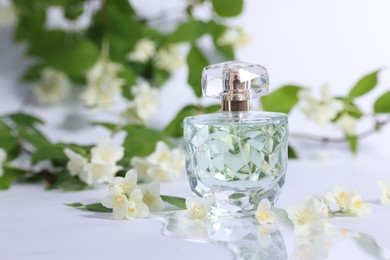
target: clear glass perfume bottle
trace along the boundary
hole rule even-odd
[[[253,215],[261,199],[268,198],[273,205],[278,197],[284,182],[288,157],[287,153],[288,141],[288,121],[287,114],[255,111],[249,111],[249,100],[268,93],[268,74],[266,69],[259,65],[235,61],[231,61],[205,67],[202,76],[202,87],[204,96],[221,99],[222,112],[184,118],[184,138],[186,154],[186,167],[189,180],[192,191],[199,196],[212,198],[214,202],[210,214],[220,216],[242,216]]]

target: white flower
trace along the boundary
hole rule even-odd
[[[294,231],[297,236],[306,236],[314,234],[321,234],[330,231],[330,225],[327,212],[326,214],[323,209],[324,207],[323,203],[318,198],[311,196],[306,196],[303,200],[299,206],[292,205],[288,206],[286,210],[288,214],[289,219],[294,223]]]
[[[131,88],[131,90],[135,98],[130,104],[129,109],[135,109],[135,112],[140,119],[144,122],[148,122],[155,117],[158,111],[160,103],[160,91],[156,88],[152,88],[147,82],[143,82]]]
[[[176,180],[181,177],[184,164],[184,154],[182,150],[177,148],[171,150],[163,141],[159,141],[156,146],[156,150],[152,154],[145,158],[135,157],[131,158],[131,165],[136,169],[139,174],[140,178],[146,181],[155,180],[161,182],[171,182]]]
[[[82,174],[84,170],[84,166],[86,165],[87,161],[88,160],[81,155],[68,148],[65,148],[64,151],[65,155],[67,156],[69,160],[67,164],[67,168],[69,171],[71,176],[74,176]]]
[[[103,164],[91,163],[87,163],[84,167],[84,171],[78,175],[81,180],[89,185],[93,185],[97,183],[102,183],[110,181],[115,175],[116,172],[120,169],[118,166],[111,164]]]
[[[68,78],[64,73],[54,69],[50,68],[45,68],[42,72],[42,79],[40,83],[33,88],[33,92],[35,95],[39,103],[45,105],[52,105],[57,103],[64,99],[69,94],[70,86],[70,82]]]
[[[111,180],[108,187],[110,193],[119,193],[129,195],[137,186],[137,173],[134,169],[130,169],[132,170],[127,171],[125,177],[116,177]]]
[[[153,179],[161,181],[173,181],[179,179],[181,175],[184,164],[184,155],[183,151],[177,148],[171,150],[163,141],[159,141],[156,146],[155,152],[148,156],[147,159],[148,162],[157,167],[153,167],[149,169],[147,174]]]
[[[269,224],[273,224],[275,221],[276,217],[275,213],[271,210],[272,205],[268,199],[262,199],[258,205],[255,215],[255,216],[258,221],[260,225]]]
[[[184,64],[184,59],[182,55],[180,54],[179,45],[173,44],[172,44],[167,47],[162,49],[161,49],[157,52],[156,59],[156,65],[158,68],[170,71],[181,68]]]
[[[4,2],[3,0],[1,3],[0,1],[0,27],[12,27],[16,24],[18,19],[18,15],[16,7],[9,1]]]
[[[143,63],[149,60],[154,55],[156,47],[156,44],[152,41],[148,39],[144,38],[145,39],[142,39],[137,42],[133,51],[127,55],[127,59],[130,61],[140,62]]]
[[[103,205],[108,208],[112,208],[115,219],[127,219],[140,218],[148,216],[150,211],[148,207],[145,203],[143,194],[141,189],[137,187],[137,174],[135,170],[129,170],[124,177],[116,177],[110,181],[108,187],[109,193],[102,201]],[[159,188],[149,187],[145,190],[149,192],[147,196],[155,196],[157,191],[159,194]],[[145,199],[151,201],[150,198]],[[157,205],[152,203],[154,207]]]
[[[191,197],[186,198],[186,202],[185,202],[187,210],[187,214],[189,218],[196,219],[205,219],[211,205],[211,200],[208,198],[202,198],[195,195],[189,196]]]
[[[341,101],[334,99],[330,97],[329,88],[328,86],[323,86],[321,89],[321,98],[317,98],[311,95],[311,93],[306,90],[300,92],[299,97],[302,104],[302,110],[308,119],[313,121],[319,125],[323,126],[328,123],[341,111],[343,107],[343,103]]]
[[[165,205],[160,195],[160,185],[158,182],[154,181],[147,184],[141,185],[140,187],[142,191],[143,195],[143,202],[148,206],[151,211],[158,211],[162,210],[165,206]]]
[[[222,46],[229,45],[233,46],[235,48],[239,48],[247,46],[251,41],[251,37],[250,36],[247,32],[244,27],[237,27],[235,28],[230,28],[224,31],[224,32],[217,40],[217,44]]]
[[[87,106],[106,107],[112,105],[117,97],[121,94],[121,89],[125,82],[123,79],[118,77],[117,75],[122,69],[122,65],[115,63],[104,58],[102,58],[96,62],[96,64],[87,72],[87,87],[86,91],[82,95],[82,99]]]
[[[109,193],[109,195],[102,200],[102,205],[108,208],[112,208],[115,219],[127,219],[140,218],[145,217],[149,215],[149,209],[142,200],[143,196],[141,189],[136,188],[131,192],[129,196],[124,195],[126,194],[114,193]]]
[[[360,194],[353,194],[355,195],[351,197],[350,202],[348,207],[350,213],[358,216],[361,217],[368,215],[371,213],[371,207],[365,203],[362,199]]]
[[[116,164],[116,162],[120,160],[124,155],[124,148],[121,146],[117,146],[113,145],[112,140],[108,139],[102,141],[96,146],[91,149],[91,161],[92,163],[103,164]]]
[[[132,157],[130,163],[133,167],[137,173],[140,179],[141,179],[144,181],[151,181],[151,179],[148,175],[148,170],[154,166],[150,163],[144,158],[136,157]]]
[[[335,125],[342,131],[348,134],[353,134],[355,133],[357,120],[353,117],[347,114],[344,114],[337,120]]]
[[[380,189],[382,195],[381,198],[381,202],[382,204],[390,206],[390,182],[386,181],[378,181],[377,183]]]
[[[131,192],[129,200],[131,204],[129,206],[128,204],[127,212],[127,216],[130,217],[135,217],[140,218],[145,217],[149,215],[150,211],[146,204],[143,201],[143,195],[141,190],[137,188]],[[128,207],[131,205],[133,207]]]
[[[0,177],[3,176],[4,173],[3,166],[6,159],[7,155],[6,151],[2,148],[0,148]]]
[[[333,190],[326,193],[325,198],[336,205],[340,208],[341,213],[348,213],[353,214],[359,216],[364,216],[370,213],[372,208],[363,201],[359,192],[350,189],[344,186],[340,185],[336,185]]]
[[[343,210],[347,210],[350,204],[351,197],[356,194],[355,193],[355,192],[344,186],[340,185],[336,185],[333,189],[333,190],[326,193],[325,197],[328,201],[333,203],[339,207]]]
[[[113,213],[115,218],[117,219],[121,219],[125,218],[126,214],[128,201],[127,197],[123,194],[117,193],[111,193],[101,201],[102,205],[108,208],[109,208],[113,209]]]

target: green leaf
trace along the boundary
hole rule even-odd
[[[34,4],[33,1],[17,0],[19,1],[12,1],[21,3],[18,7],[25,10],[22,11],[18,17],[18,23],[16,27],[13,32],[14,32],[14,40],[18,42],[29,39],[33,37],[37,34],[43,29],[46,17],[46,10],[34,10],[33,6],[29,6]]]
[[[124,79],[126,83],[124,84],[126,85],[122,86],[122,94],[126,99],[131,100],[134,98],[133,95],[130,90],[132,86],[136,84],[136,75],[132,69],[128,67],[123,67],[121,71],[118,74],[118,76]]]
[[[352,153],[355,154],[357,153],[358,143],[358,137],[354,135],[346,135],[346,137],[345,137],[349,145],[349,147]]]
[[[64,204],[67,206],[81,209],[85,209],[89,211],[98,212],[112,212],[112,209],[110,209],[104,206],[100,203],[96,203],[84,205],[84,204],[77,202],[76,203]]]
[[[55,180],[53,184],[48,187],[48,189],[59,189],[65,191],[77,191],[82,190],[88,187],[88,185],[80,180],[77,176],[70,176],[69,172],[68,172],[64,170],[57,175]]]
[[[70,5],[66,6],[65,10],[64,15],[68,20],[75,20],[80,17],[84,10],[83,9],[83,5],[78,4],[76,5]]]
[[[28,82],[32,81],[36,81],[40,79],[41,77],[41,71],[47,66],[41,63],[37,63],[39,64],[35,64],[28,68],[24,73],[22,77],[22,80]]]
[[[197,40],[203,35],[207,32],[207,26],[204,22],[196,20],[190,20],[186,22],[179,25],[173,33],[169,36],[168,41],[171,42],[193,42]]]
[[[0,178],[0,190],[2,190],[9,189],[9,188],[13,182],[15,182],[19,180],[23,177],[24,173],[22,170],[7,166],[4,166],[3,169],[3,174]]]
[[[68,160],[67,156],[63,152],[66,147],[65,145],[61,144],[51,144],[49,145],[39,146],[32,156],[32,161],[34,164],[42,160],[61,160],[66,161]]]
[[[31,144],[33,146],[37,148],[41,146],[49,145],[50,143],[48,139],[38,130],[36,128],[30,127],[18,126],[17,129],[18,132],[20,137],[24,140]]]
[[[99,212],[112,212],[112,209],[110,209],[104,206],[100,203],[95,203],[93,204],[89,204],[85,205],[85,207],[88,211]]]
[[[189,84],[193,89],[195,93],[198,97],[202,96],[202,91],[200,81],[201,83],[201,76],[203,68],[207,66],[208,62],[206,58],[203,54],[195,44],[192,44],[191,48],[187,57],[187,62],[189,71],[188,74],[188,82]]]
[[[239,15],[242,12],[243,8],[243,0],[212,0],[213,7],[215,11],[219,16],[224,17],[231,17]]]
[[[229,45],[220,45],[218,41],[219,41],[219,39],[222,35],[228,28],[228,27],[222,24],[219,24],[212,20],[206,25],[209,31],[209,32],[212,37],[214,45],[217,51],[227,59],[229,60],[233,60],[235,55],[234,56],[234,51],[233,46]]]
[[[104,122],[93,122],[92,125],[97,126],[101,126],[107,129],[108,130],[112,131],[118,127],[118,125],[116,124]]]
[[[17,124],[21,126],[31,127],[35,125],[36,124],[44,124],[44,121],[35,116],[29,115],[30,114],[18,113],[13,113],[15,114],[10,114],[6,116],[8,117]]]
[[[154,69],[153,74],[152,85],[159,87],[161,86],[170,78],[171,74],[167,71],[155,68]]]
[[[77,202],[75,203],[63,204],[70,207],[71,207],[80,208],[78,207],[83,207],[84,205],[84,204]]]
[[[64,46],[65,38],[65,32],[60,30],[44,30],[35,34],[31,40],[27,52],[27,54],[40,57],[47,59],[61,51]]]
[[[173,137],[182,137],[183,135],[183,121],[185,117],[198,115],[204,113],[211,113],[216,112],[220,109],[220,105],[215,105],[204,108],[194,105],[188,105],[182,109],[168,125],[164,130],[164,133]]]
[[[365,94],[374,88],[377,84],[378,80],[377,75],[378,77],[379,70],[378,70],[366,75],[359,80],[351,90],[348,96],[350,98],[348,99],[352,99],[361,96]]]
[[[385,93],[376,100],[374,104],[374,112],[377,113],[390,113],[390,91],[389,91]]]
[[[100,55],[98,48],[90,40],[81,38],[79,39],[75,39],[72,44],[65,46],[54,55],[47,58],[48,65],[52,66],[60,70],[72,75],[80,75],[85,73],[88,69],[94,65]]]
[[[288,218],[288,216],[287,212],[283,209],[274,207],[272,210],[276,215],[277,216],[277,220],[281,222],[283,224],[291,228],[295,227],[294,226],[293,222]]]
[[[138,156],[143,157],[148,155],[152,153],[155,149],[156,145],[158,141],[167,141],[166,135],[162,132],[149,128],[143,126],[133,125],[129,125],[124,127],[124,131],[127,132],[127,135],[124,142],[125,152],[125,157],[130,160],[134,156]]]
[[[12,150],[19,146],[19,141],[16,137],[11,134],[11,129],[0,123],[0,147],[6,150],[8,154],[11,150]],[[9,159],[8,157],[7,155],[7,159]]]
[[[173,196],[161,195],[161,199],[166,202],[172,205],[176,206],[181,209],[186,209],[185,199],[183,198]]]
[[[264,110],[268,111],[279,112],[288,114],[294,106],[298,103],[299,99],[298,96],[298,92],[303,89],[303,87],[292,85],[287,85],[280,88],[265,96],[262,96],[261,99],[262,105]]]
[[[288,145],[288,158],[293,159],[298,159],[298,156],[295,150],[292,146]]]

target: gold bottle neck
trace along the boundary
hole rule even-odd
[[[236,101],[228,100],[222,100],[221,105],[222,111],[230,111],[228,112],[235,111],[249,111],[250,107],[249,103],[251,103],[247,100]]]

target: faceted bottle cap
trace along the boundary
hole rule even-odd
[[[231,61],[227,62],[211,65],[204,68],[202,74],[202,87],[203,95],[208,97],[231,101],[244,101],[264,95],[268,92],[269,84],[268,74],[266,68],[256,64],[238,61]]]

